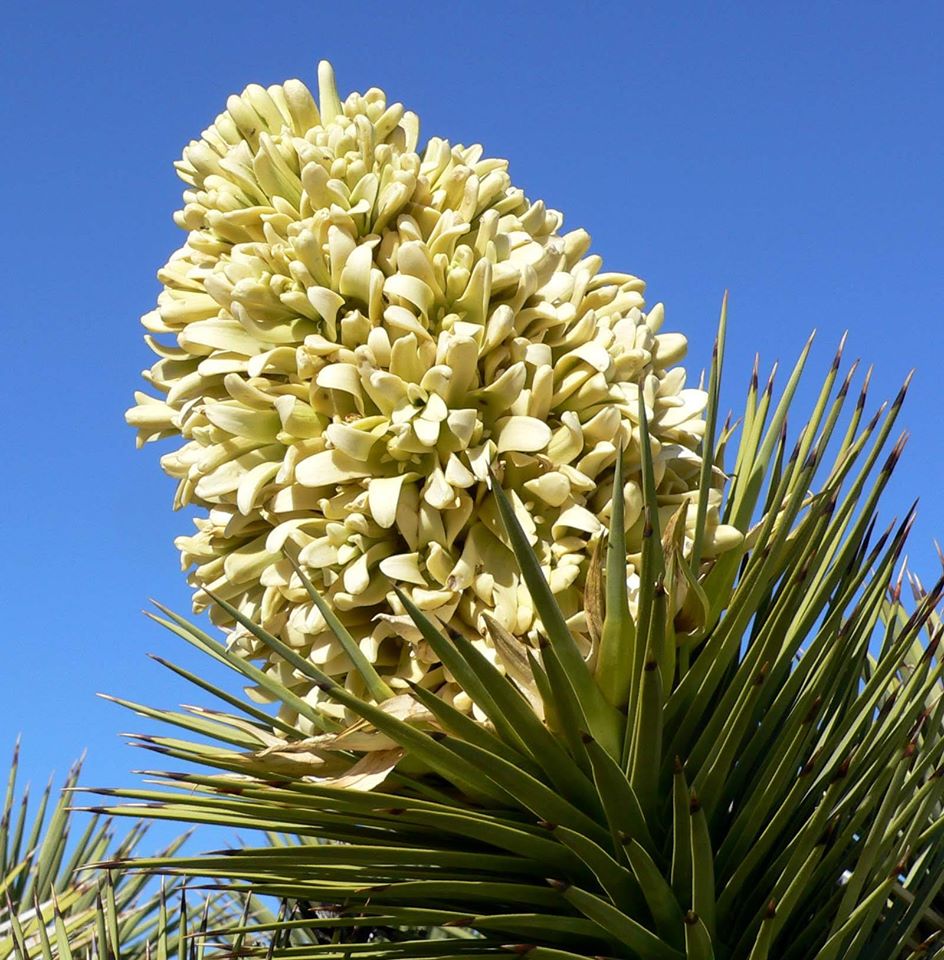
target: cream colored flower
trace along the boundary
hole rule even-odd
[[[562,216],[511,185],[506,162],[434,137],[418,152],[418,118],[375,88],[340,101],[329,64],[319,66],[319,105],[301,82],[248,87],[184,153],[176,168],[188,187],[175,220],[189,235],[158,275],[164,286],[156,309],[142,318],[158,360],[144,376],[161,398],[141,393],[127,417],[143,442],[173,436],[185,441],[160,461],[178,484],[175,504],[205,507],[194,534],[177,540],[200,609],[210,588],[334,676],[348,675],[349,663],[284,556],[287,545],[395,690],[408,678],[451,694],[449,679],[408,621],[390,589],[395,581],[432,617],[474,638],[487,649],[481,614],[488,612],[518,638],[540,629],[510,553],[488,487],[496,464],[575,632],[586,634],[581,598],[589,553],[608,520],[615,450],[623,444],[629,552],[638,551],[641,532],[639,405],[644,403],[651,424],[660,504],[665,521],[696,488],[705,393],[685,386],[684,336],[662,332],[662,305],[645,312],[641,279],[603,270],[584,230],[561,233]],[[235,628],[230,643],[248,657],[266,658],[250,634]],[[284,662],[265,664],[314,701],[318,697]],[[710,510],[715,549],[731,536]]]

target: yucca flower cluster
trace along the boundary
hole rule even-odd
[[[505,161],[435,137],[420,152],[418,118],[375,88],[340,101],[330,65],[319,66],[319,104],[301,82],[248,87],[184,153],[176,168],[188,187],[176,221],[188,238],[157,275],[165,288],[143,322],[158,360],[144,376],[161,397],[140,393],[127,417],[143,442],[178,436],[184,443],[161,459],[162,468],[178,481],[175,506],[199,505],[195,534],[176,540],[200,609],[211,592],[359,693],[361,680],[292,566],[292,555],[393,690],[413,680],[468,709],[470,700],[454,685],[391,589],[396,583],[425,614],[490,650],[483,614],[490,614],[515,637],[533,641],[541,628],[488,490],[497,468],[569,625],[589,656],[592,652],[582,597],[590,555],[609,521],[616,450],[622,450],[629,570],[638,562],[644,523],[640,471],[640,405],[648,416],[662,524],[697,496],[705,393],[686,387],[683,335],[662,332],[662,305],[644,312],[643,282],[629,274],[605,272],[583,229],[561,234],[562,216],[512,185]],[[236,625],[229,644],[313,702],[320,696],[307,679]],[[711,489],[705,558],[741,536],[717,521],[718,487]]]

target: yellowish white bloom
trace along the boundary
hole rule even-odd
[[[157,308],[142,318],[158,360],[144,376],[160,397],[139,393],[127,417],[143,442],[174,436],[184,442],[160,461],[178,483],[175,506],[200,505],[195,534],[176,540],[200,609],[207,604],[206,586],[333,675],[359,682],[284,554],[290,549],[394,689],[411,679],[450,696],[453,686],[391,593],[395,582],[429,615],[488,647],[481,615],[488,612],[517,637],[532,638],[540,628],[504,537],[488,484],[497,465],[574,632],[587,635],[581,597],[590,552],[608,521],[616,447],[623,446],[627,529],[631,555],[640,549],[639,404],[648,412],[663,520],[696,493],[705,393],[685,386],[683,335],[662,332],[662,305],[645,312],[641,279],[605,270],[582,229],[561,234],[562,216],[511,185],[506,161],[434,137],[420,150],[418,118],[375,88],[340,101],[329,64],[319,66],[319,104],[297,79],[267,89],[251,84],[184,153],[176,169],[188,186],[176,221],[188,237],[157,276],[164,285]],[[318,696],[287,664],[270,659],[246,631],[233,629],[230,643],[315,701]],[[735,534],[717,523],[718,491],[713,491],[709,553]]]

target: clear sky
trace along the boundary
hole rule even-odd
[[[87,782],[121,784],[145,758],[122,746],[117,731],[152,727],[93,697],[99,689],[165,706],[196,696],[145,657],[147,650],[205,667],[139,613],[152,594],[184,612],[189,603],[171,538],[190,527],[188,518],[171,513],[172,483],[158,470],[156,447],[137,452],[122,416],[150,359],[138,321],[159,292],[154,272],[184,237],[170,221],[182,189],[171,162],[245,84],[300,77],[313,84],[316,61],[332,59],[342,93],[378,85],[420,115],[425,134],[484,144],[489,154],[509,157],[514,181],[590,231],[608,266],[647,278],[650,300],[667,304],[667,327],[689,335],[691,379],[707,364],[722,291],[731,288],[728,403],[738,403],[756,350],[766,363],[793,358],[814,326],[819,331],[807,394],[848,327],[848,354],[876,364],[873,397],[890,396],[912,365],[919,369],[903,419],[913,436],[883,511],[889,519],[920,495],[921,511],[909,553],[926,578],[936,572],[932,536],[944,537],[941,430],[944,292],[942,66],[944,7],[940,2],[598,3],[531,2],[243,3],[20,2],[7,0],[0,43],[3,210],[0,317],[4,342],[2,492],[0,750],[23,730],[26,771],[35,781],[90,747]]]

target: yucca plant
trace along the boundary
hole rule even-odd
[[[622,957],[649,960],[813,960],[875,960],[944,955],[932,902],[944,883],[944,706],[937,608],[944,580],[905,606],[898,563],[913,514],[877,532],[875,506],[902,452],[903,437],[885,452],[905,392],[865,421],[867,377],[856,403],[847,403],[855,368],[840,380],[841,347],[792,449],[786,419],[810,348],[807,344],[779,399],[753,375],[738,432],[718,417],[726,313],[723,309],[708,385],[709,401],[697,492],[661,523],[646,408],[638,404],[644,522],[640,552],[629,556],[639,576],[638,592],[629,594],[622,497],[613,497],[608,538],[592,559],[582,605],[592,642],[589,654],[576,643],[497,470],[491,494],[541,626],[536,644],[488,620],[495,662],[463,633],[445,633],[401,591],[398,595],[432,656],[475,706],[471,714],[415,683],[395,696],[291,555],[297,576],[360,675],[362,695],[331,677],[222,597],[213,597],[223,613],[338,707],[330,716],[279,679],[163,606],[153,618],[306,720],[302,729],[164,660],[168,667],[221,699],[227,709],[171,713],[130,703],[141,714],[182,727],[189,737],[137,736],[134,742],[168,758],[197,765],[188,772],[156,771],[146,787],[113,791],[108,812],[295,835],[296,844],[245,846],[213,854],[138,859],[136,869],[205,879],[225,889],[281,898],[288,912],[254,932],[274,934],[268,945],[243,949],[288,957]],[[744,535],[740,547],[705,561],[707,491],[725,471],[725,452],[735,448],[720,519]],[[436,927],[452,935],[354,943],[340,931],[366,927]],[[618,452],[613,490],[622,491],[623,451]],[[330,944],[309,935],[319,926],[336,931]],[[307,905],[319,905],[331,915],[313,918]]]
[[[65,958],[81,956],[138,958],[152,949],[165,955],[184,943],[177,934],[185,923],[186,909],[167,909],[168,899],[178,900],[177,882],[158,889],[144,876],[93,869],[93,865],[106,858],[123,859],[136,855],[148,826],[138,821],[125,835],[116,837],[111,820],[97,814],[80,823],[69,805],[82,763],[73,765],[57,798],[53,798],[53,783],[50,779],[34,812],[30,811],[28,787],[18,796],[19,743],[11,763],[0,825],[0,958]],[[171,856],[183,842],[183,836],[168,846],[162,855]]]
[[[179,879],[157,884],[147,874],[131,874],[120,866],[138,853],[150,825],[139,820],[123,835],[116,835],[113,820],[94,808],[86,818],[72,804],[83,761],[73,764],[55,800],[51,778],[34,813],[30,811],[28,786],[18,795],[19,741],[11,762],[0,826],[0,958],[20,960],[142,960],[150,957],[201,960],[208,944],[233,952],[247,938],[238,935],[207,937],[209,928],[236,927],[251,920],[260,923],[273,918],[258,899],[187,894]],[[188,836],[182,833],[166,846],[160,856],[170,857],[182,848]]]

